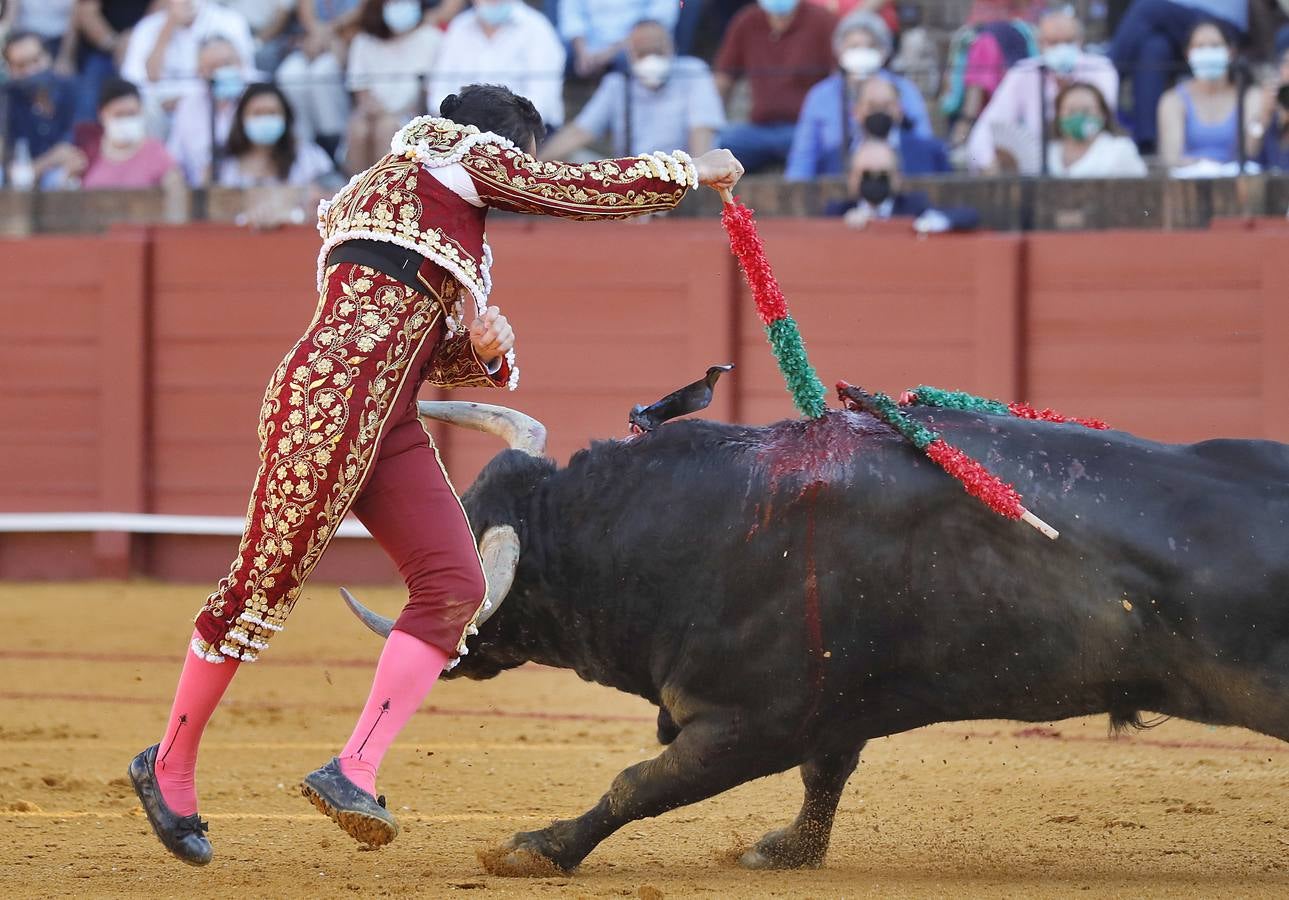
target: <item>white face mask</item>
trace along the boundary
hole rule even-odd
[[[1062,76],[1071,74],[1076,67],[1081,55],[1081,49],[1077,43],[1060,43],[1051,45],[1044,49],[1042,56],[1043,64],[1054,73]]]
[[[842,68],[847,74],[859,78],[866,78],[874,74],[881,68],[883,60],[881,52],[875,48],[867,47],[852,47],[843,51],[838,59]]]
[[[120,146],[128,146],[140,143],[144,140],[146,133],[145,121],[142,115],[107,118],[103,124],[105,135],[109,143]]]
[[[1205,46],[1195,48],[1188,53],[1188,63],[1195,77],[1200,80],[1207,81],[1216,81],[1226,76],[1230,62],[1229,50],[1224,46]]]
[[[650,54],[635,61],[632,65],[632,75],[647,88],[656,89],[664,84],[670,72],[672,61],[670,57],[657,54]]]
[[[414,29],[421,23],[422,14],[420,0],[390,0],[382,7],[382,15],[385,23],[396,36],[409,32]]]

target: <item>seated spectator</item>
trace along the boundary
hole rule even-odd
[[[1237,120],[1238,91],[1231,74],[1232,49],[1225,32],[1216,23],[1204,22],[1194,28],[1188,42],[1187,60],[1194,77],[1183,81],[1167,92],[1160,101],[1158,113],[1158,150],[1161,161],[1168,167],[1179,167],[1203,160],[1219,163],[1234,163],[1239,157],[1238,138],[1244,133],[1247,158],[1256,159],[1260,151],[1257,122],[1261,111],[1260,88],[1251,85],[1246,92],[1244,128]]]
[[[641,20],[658,21],[669,30],[675,26],[680,8],[679,0],[558,0],[558,27],[560,35],[569,46],[573,71],[579,78],[595,78],[611,66],[620,70],[627,64],[624,49],[627,36],[633,26]]]
[[[347,76],[348,86],[354,96],[354,109],[349,121],[346,160],[349,170],[355,172],[365,170],[387,153],[392,136],[409,119],[422,111],[423,92],[421,78],[431,71],[442,36],[438,28],[424,20],[424,14],[419,0],[364,0],[357,33],[350,46]]]
[[[244,67],[233,44],[224,37],[216,35],[206,40],[198,53],[198,75],[203,82],[189,91],[178,101],[168,145],[169,151],[179,163],[189,184],[195,187],[207,185],[211,178],[212,146],[212,128],[215,145],[221,147],[226,143],[237,104],[245,88]]]
[[[909,81],[883,67],[891,52],[891,35],[882,19],[872,13],[861,10],[850,14],[838,24],[833,34],[833,49],[841,69],[813,86],[806,95],[795,129],[785,168],[787,180],[800,181],[843,172],[855,138],[860,132],[859,122],[843,111],[855,109],[853,99],[867,79],[879,77],[896,86],[904,126],[916,134],[929,138],[934,134],[925,102],[919,90]]]
[[[955,147],[965,141],[972,126],[1009,68],[1021,60],[1033,56],[1038,52],[1037,37],[1033,24],[1041,11],[1041,6],[1033,0],[974,0],[966,25],[953,34],[945,77],[945,87],[940,100],[942,112],[951,122],[951,142]]]
[[[1043,131],[1053,119],[1055,97],[1061,89],[1075,82],[1092,83],[1112,107],[1118,95],[1118,74],[1108,59],[1087,53],[1082,47],[1083,31],[1081,24],[1073,15],[1063,11],[1046,14],[1040,21],[1038,32],[1040,56],[1020,60],[1006,73],[970,132],[967,144],[968,167],[974,172],[992,172],[997,168],[995,154],[995,131],[1001,128],[1019,128],[1031,136],[1036,160]]]
[[[1197,26],[1204,22],[1216,22],[1229,35],[1244,34],[1249,26],[1249,0],[1133,0],[1115,32],[1107,53],[1122,77],[1131,79],[1132,106],[1127,121],[1141,151],[1146,154],[1155,153],[1159,137],[1157,112],[1161,97],[1187,57],[1188,39]]]
[[[75,72],[75,36],[71,23],[76,0],[6,0],[0,18],[0,34],[19,32],[31,33],[41,41],[52,58],[54,69],[62,75],[71,75]]]
[[[125,52],[132,30],[147,13],[152,5],[152,0],[77,0],[73,16],[73,25],[77,33],[77,70],[79,74],[78,101],[76,112],[76,122],[95,122],[97,117],[97,102],[103,85],[108,79],[117,77],[117,66]]]
[[[21,189],[32,186],[55,187],[67,174],[79,174],[79,154],[71,144],[77,85],[75,80],[54,71],[48,47],[36,34],[19,31],[10,34],[4,45],[3,54],[9,77],[3,88],[7,106],[4,150],[7,161],[30,162],[29,172],[15,173],[11,167],[11,182]]]
[[[350,100],[344,84],[342,60],[346,58],[349,42],[357,30],[362,0],[298,0],[297,14],[303,31],[297,50],[288,55],[274,76],[294,108],[299,136],[303,141],[316,142],[334,156],[344,135],[349,116]]]
[[[228,39],[237,49],[239,57],[249,63],[255,53],[249,26],[240,14],[222,7],[209,0],[163,0],[160,10],[143,18],[133,30],[121,66],[122,77],[137,85],[145,102],[146,113],[167,132],[176,103],[196,83],[198,48],[209,36],[220,35]]]
[[[142,101],[138,89],[128,82],[118,79],[105,83],[99,102],[99,123],[102,128],[102,136],[90,155],[90,161],[82,180],[82,187],[87,190],[110,189],[143,189],[161,187],[171,194],[183,193],[183,179],[176,163],[161,142],[148,136]]]
[[[227,142],[226,153],[217,168],[217,183],[223,187],[245,188],[282,185],[320,190],[322,186],[334,180],[334,165],[330,157],[316,144],[299,139],[293,128],[293,112],[284,94],[275,85],[259,83],[247,88],[237,106]]]
[[[1275,56],[1278,67],[1278,78],[1262,91],[1262,115],[1259,125],[1263,135],[1261,152],[1258,161],[1264,169],[1275,171],[1289,171],[1289,26],[1283,26],[1275,35]]]
[[[832,64],[832,34],[837,23],[832,14],[810,3],[800,4],[798,0],[761,0],[744,8],[733,18],[723,40],[715,63],[717,88],[726,103],[737,80],[746,78],[750,86],[751,106],[748,122],[727,126],[718,139],[718,145],[729,149],[750,173],[784,163],[791,146],[797,120],[809,89],[828,75]]]
[[[979,215],[975,209],[965,208],[934,209],[924,192],[901,192],[901,179],[894,150],[884,141],[872,140],[865,142],[852,156],[848,180],[850,199],[828,203],[825,215],[842,216],[849,227],[862,229],[875,220],[908,219],[913,230],[923,234],[970,230],[979,225]]]
[[[826,9],[839,19],[843,19],[858,11],[867,11],[879,16],[892,35],[898,34],[901,27],[899,4],[893,0],[807,0]]]
[[[1048,174],[1058,177],[1091,178],[1144,177],[1148,171],[1132,139],[1118,133],[1112,111],[1101,91],[1093,84],[1075,82],[1064,87],[1056,98],[1056,139],[1048,147]]]
[[[683,149],[695,157],[712,149],[715,132],[725,125],[721,101],[710,71],[702,61],[692,57],[674,57],[670,31],[658,22],[641,22],[634,27],[628,38],[631,77],[614,72],[605,76],[594,95],[574,122],[555,135],[542,149],[541,158],[563,160],[605,134],[611,134],[614,157]]]
[[[862,84],[855,106],[855,118],[861,125],[855,142],[856,146],[871,140],[884,142],[896,153],[900,171],[905,175],[925,175],[951,172],[947,149],[938,138],[920,136],[910,129],[900,104],[900,97],[895,87],[887,80],[875,78]]]
[[[531,101],[549,128],[557,128],[564,123],[563,74],[566,63],[566,51],[549,20],[520,0],[474,0],[473,7],[453,19],[445,34],[436,59],[427,97],[427,109],[436,113],[443,98],[470,83],[501,84]]]
[[[255,56],[249,61],[257,70],[270,73],[276,70],[290,50],[291,38],[290,33],[296,6],[298,0],[213,0],[220,5],[236,12],[246,19],[255,44]]]

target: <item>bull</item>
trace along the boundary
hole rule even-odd
[[[814,867],[823,863],[839,798],[867,740],[936,723],[989,718],[1039,722],[1106,713],[1116,729],[1140,724],[1142,710],[1289,739],[1289,572],[1285,552],[1289,506],[1289,447],[1268,441],[1224,440],[1169,446],[1125,433],[973,413],[915,408],[908,411],[1012,483],[1063,535],[1055,542],[991,512],[882,423],[859,409],[854,394],[842,389],[845,410],[761,427],[695,420],[673,422],[628,440],[595,442],[561,468],[543,456],[545,429],[518,411],[461,402],[422,403],[424,417],[498,434],[511,446],[491,460],[462,498],[488,569],[491,610],[452,678],[486,679],[528,662],[574,670],[581,678],[640,696],[658,707],[659,756],[623,770],[595,806],[577,818],[516,836],[484,861],[498,875],[573,869],[603,840],[626,823],[702,800],[753,779],[800,767],[806,796],[794,822],[763,837],[741,857],[752,868]],[[392,623],[347,599],[372,630],[387,636]]]

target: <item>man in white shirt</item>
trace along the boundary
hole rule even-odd
[[[254,42],[247,21],[238,13],[204,0],[167,0],[161,9],[143,18],[133,30],[121,66],[121,76],[136,85],[153,115],[163,112],[168,131],[169,118],[179,98],[193,86],[197,77],[199,48],[208,38],[219,35],[227,39],[236,50],[239,58],[245,61],[247,77],[251,75],[250,61],[254,59]]]
[[[1065,12],[1052,12],[1043,17],[1039,25],[1040,56],[1020,60],[1009,69],[972,129],[967,142],[967,157],[970,170],[974,172],[994,171],[998,168],[997,141],[1001,137],[1009,141],[1025,140],[1033,144],[1022,155],[1028,159],[1041,160],[1039,145],[1043,129],[1054,117],[1054,101],[1061,88],[1075,82],[1088,83],[1100,90],[1113,112],[1118,98],[1119,76],[1110,60],[1082,50],[1083,28],[1077,18]]]
[[[441,44],[428,89],[427,109],[437,113],[441,99],[468,84],[477,83],[501,84],[532,101],[548,128],[557,128],[565,121],[562,92],[566,52],[554,28],[544,16],[520,0],[474,0],[473,8],[462,12],[452,21]]]

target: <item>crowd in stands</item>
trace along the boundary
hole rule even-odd
[[[395,0],[0,0],[4,69],[4,180],[14,189],[274,187],[296,188],[290,218],[384,154],[394,131],[412,116],[437,112],[439,102],[466,82],[503,83],[532,100],[549,129],[540,156],[564,159],[726,146],[753,172],[780,173],[788,182],[844,178],[852,198],[832,210],[857,228],[891,216],[912,218],[923,232],[973,227],[971,211],[930,209],[924,197],[900,190],[904,177],[950,173],[1091,178],[1133,177],[1155,172],[1197,176],[1289,168],[1289,0],[932,0]]]

